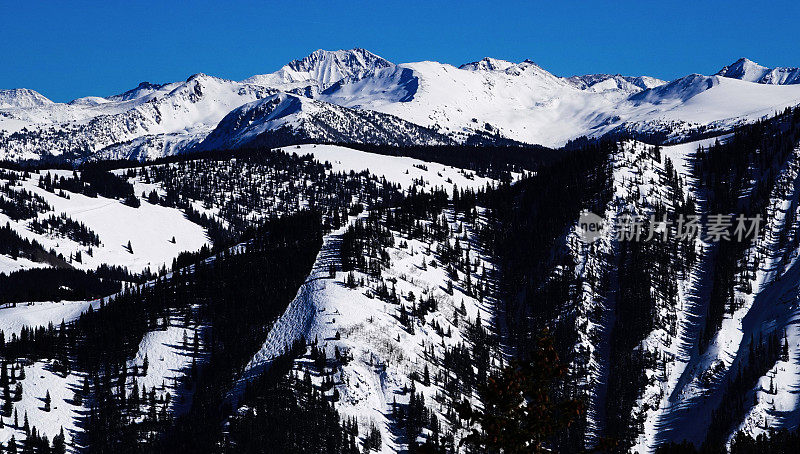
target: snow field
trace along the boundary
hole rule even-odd
[[[331,145],[312,144],[283,148],[288,152],[293,152],[302,155],[310,154],[319,162],[329,162],[335,172],[357,172],[367,171],[372,174],[398,184],[404,189],[411,187],[415,181],[423,180],[427,182],[425,189],[429,190],[435,187],[441,187],[450,192],[454,184],[460,188],[479,189],[495,183],[492,179],[478,176],[472,171],[407,157],[385,156],[344,147]]]
[[[242,382],[269,367],[269,360],[302,335],[310,342],[316,339],[320,347],[325,349],[329,358],[334,356],[334,348],[353,358],[334,375],[335,387],[341,396],[335,407],[343,416],[356,417],[364,430],[373,422],[382,431],[382,452],[396,452],[404,447],[389,422],[393,400],[400,404],[408,403],[408,394],[403,394],[403,387],[410,386],[409,375],[413,372],[422,375],[426,364],[432,378],[439,372],[439,365],[425,354],[433,347],[437,359],[442,357],[445,346],[451,347],[463,341],[467,322],[475,322],[479,315],[484,327],[491,327],[490,298],[481,303],[454,286],[454,295],[448,295],[441,286],[449,279],[441,266],[428,265],[426,270],[421,269],[422,260],[429,262],[437,260],[428,248],[435,249],[435,245],[402,237],[395,232],[395,247],[390,249],[391,267],[383,272],[383,280],[390,280],[406,306],[410,308],[409,293],[413,292],[417,300],[431,294],[438,302],[437,311],[425,315],[425,323],[415,322],[413,333],[404,328],[398,320],[399,306],[379,300],[369,286],[350,288],[344,284],[348,273],[337,272],[335,279],[327,276],[327,263],[336,255],[329,252],[337,243],[329,237],[318,259],[319,271],[312,275],[284,315],[287,322],[279,321],[273,327],[264,346],[247,367]],[[432,381],[429,387],[416,382],[416,389],[423,394],[427,405],[436,411],[440,422],[446,427],[448,422],[443,416],[448,409],[437,403],[435,396],[442,390]],[[493,265],[473,249],[471,258],[490,270]],[[301,368],[309,361],[302,357],[295,365]],[[363,278],[369,282],[369,277],[355,271],[356,280]],[[433,327],[435,322],[446,335],[440,336]],[[316,385],[321,384],[321,378],[311,374]],[[466,315],[459,313],[462,300],[466,311]],[[398,247],[401,241],[407,243],[407,247]],[[454,228],[456,220],[449,214]]]
[[[162,266],[169,266],[180,252],[197,250],[209,242],[202,227],[187,220],[180,210],[151,204],[143,199],[139,208],[129,207],[118,200],[101,197],[92,198],[84,195],[68,192],[69,200],[38,187],[39,178],[49,171],[41,171],[39,175],[34,174],[22,183],[22,188],[44,198],[53,210],[39,215],[40,219],[63,213],[74,220],[83,223],[100,237],[101,245],[92,247],[92,254],[87,253],[90,248],[64,237],[33,233],[27,228],[28,220],[15,221],[0,212],[0,224],[8,222],[21,237],[38,241],[47,251],[51,248],[68,258],[81,251],[82,263],[72,262],[72,266],[83,269],[93,269],[102,264],[125,266],[132,272],[140,272],[148,267],[155,272]],[[3,256],[0,264],[6,270],[21,269],[30,264],[25,260],[15,262],[8,257]],[[71,177],[72,171],[50,170],[51,175]],[[135,188],[141,190],[135,193],[139,197],[149,186],[137,184]],[[133,254],[126,248],[130,240]],[[170,241],[174,235],[176,243]]]

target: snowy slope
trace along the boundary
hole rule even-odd
[[[22,89],[0,89],[0,109],[17,108],[24,108],[49,105],[54,103],[39,93],[33,90],[21,88]]]
[[[73,391],[81,386],[82,382],[81,376],[74,374],[63,375],[52,370],[52,362],[46,361],[22,361],[19,366],[25,369],[25,379],[19,381],[23,386],[23,392],[20,401],[14,403],[14,407],[18,414],[18,423],[15,427],[13,417],[3,417],[4,427],[0,428],[0,442],[6,443],[14,435],[18,448],[27,437],[23,428],[24,420],[26,416],[31,426],[51,440],[63,429],[67,443],[73,442],[75,437],[82,431],[80,420],[88,409],[82,405],[74,405],[73,399],[74,395]],[[51,398],[51,411],[44,411],[44,398],[49,391]]]
[[[23,257],[19,257],[15,259],[3,254],[0,254],[0,274],[5,273],[9,273],[20,270],[41,267],[45,266],[45,264],[32,261]]]
[[[678,141],[695,133],[724,132],[736,126],[766,118],[786,108],[800,104],[800,90],[796,85],[784,86],[759,84],[717,76],[705,76],[694,74],[655,88],[635,94],[618,105],[616,116],[595,129],[599,132],[621,132],[662,135],[665,141]]]
[[[310,86],[314,91],[320,91],[345,78],[361,78],[376,70],[393,66],[390,62],[364,49],[356,48],[349,50],[328,51],[320,49],[299,60],[294,60],[277,71],[271,74],[255,75],[242,82],[276,88],[286,91]]]
[[[667,84],[652,78],[631,78],[599,75],[565,78],[556,77],[530,61],[509,65],[491,60],[467,65],[461,68],[435,62],[410,63],[376,71],[373,75],[359,80],[343,80],[321,94],[320,99],[347,106],[384,112],[450,134],[490,132],[524,142],[555,146],[563,145],[567,140],[583,135],[597,137],[607,133],[621,131],[644,134],[661,133],[668,139],[680,139],[697,130],[726,130],[738,124],[755,120],[781,109],[800,103],[800,90],[793,86],[789,87],[750,83],[713,76],[690,75]]]
[[[454,185],[462,189],[469,188],[478,190],[496,182],[491,179],[478,176],[472,171],[419,160],[407,157],[387,156],[374,154],[340,146],[312,144],[286,148],[286,152],[294,152],[300,155],[309,154],[321,162],[329,162],[332,166],[332,170],[340,172],[359,172],[366,171],[378,177],[384,177],[387,181],[399,184],[402,189],[408,188],[420,181],[425,181],[428,189],[440,187],[451,190]]]
[[[565,78],[555,76],[529,60],[518,63],[489,58],[457,67],[430,61],[396,65],[361,48],[333,51],[319,50],[302,59],[293,61],[274,73],[256,75],[239,83],[198,74],[178,82],[163,84],[142,83],[127,92],[104,98],[90,95],[67,103],[53,103],[31,90],[4,90],[0,96],[0,159],[34,159],[47,154],[69,159],[106,158],[152,158],[192,150],[232,111],[252,102],[274,95],[309,98],[353,109],[388,114],[448,136],[449,140],[462,141],[474,133],[557,147],[578,136],[598,137],[607,134],[634,134],[654,140],[680,141],[701,133],[723,132],[737,125],[799,102],[800,95],[797,91],[798,71],[791,68],[766,69],[744,59],[709,78],[693,74],[667,84],[657,78],[596,74]],[[341,113],[318,118],[316,129],[341,128]],[[341,130],[326,136],[363,141],[365,128],[382,129],[371,122],[347,136]],[[280,131],[281,145],[297,142],[296,136]],[[284,125],[280,121],[263,127],[281,129]],[[373,140],[384,140],[379,133]],[[327,137],[317,131],[317,138]]]
[[[741,58],[734,63],[721,69],[716,75],[764,84],[783,85],[800,84],[800,68],[792,67],[782,67],[770,68],[762,66],[746,58]]]
[[[188,221],[180,210],[151,204],[143,199],[139,208],[132,208],[118,200],[101,197],[94,198],[66,191],[69,198],[64,198],[38,187],[39,178],[48,172],[43,170],[41,175],[33,173],[18,189],[24,189],[40,196],[51,206],[52,210],[38,215],[40,219],[64,213],[73,220],[84,223],[99,236],[102,245],[92,247],[92,254],[88,253],[89,246],[82,245],[68,238],[47,234],[39,234],[29,230],[29,220],[16,221],[0,211],[0,224],[5,225],[7,221],[21,237],[38,241],[47,251],[51,248],[68,258],[81,251],[82,263],[72,262],[73,266],[83,269],[92,269],[102,264],[126,266],[131,272],[139,272],[147,268],[156,271],[162,266],[169,266],[181,251],[195,251],[208,242],[204,229],[198,225]],[[4,269],[21,268],[38,265],[22,261],[13,261],[5,255],[2,261]],[[49,172],[69,177],[71,172],[55,170]],[[140,195],[145,188],[135,184],[136,194]],[[130,240],[132,248],[132,254],[126,247]],[[170,241],[174,235],[175,243]]]
[[[619,93],[609,94],[590,93],[579,89],[567,81],[552,75],[533,63],[528,61],[499,70],[469,70],[435,62],[423,62],[407,64],[378,71],[371,77],[356,81],[344,81],[321,93],[320,98],[333,103],[388,113],[415,123],[453,134],[486,131],[496,133],[525,142],[549,145],[564,141],[589,127],[591,120],[580,113],[590,104],[610,110]]]
[[[227,149],[251,146],[280,146],[288,143],[329,142],[348,142],[395,145],[434,144],[446,144],[453,143],[447,137],[425,128],[392,116],[370,111],[352,109],[287,93],[282,93],[239,107],[226,116],[196,149]]]
[[[675,294],[671,297],[652,287],[654,306],[652,329],[634,350],[651,356],[642,371],[646,379],[631,410],[636,435],[631,452],[652,453],[663,443],[687,440],[698,446],[706,439],[710,425],[730,383],[750,361],[748,347],[752,339],[764,339],[774,333],[782,339],[785,333],[788,346],[787,356],[776,361],[744,395],[727,398],[742,398],[744,417],[727,430],[729,440],[738,431],[754,436],[782,428],[795,429],[800,426],[800,402],[797,397],[800,377],[800,334],[797,329],[800,304],[797,238],[799,209],[796,198],[800,189],[800,149],[796,149],[776,169],[777,179],[771,192],[765,222],[761,229],[767,233],[745,252],[744,262],[753,269],[733,291],[737,307],[722,320],[720,329],[713,334],[707,349],[700,351],[698,345],[707,315],[716,257],[714,246],[703,237],[692,242],[697,258],[685,274],[677,273],[674,282]],[[616,282],[619,264],[613,260],[621,253],[612,233],[605,231],[600,241],[587,245],[579,241],[577,225],[566,240],[574,259],[581,303],[578,307],[576,351],[584,352],[570,366],[587,392],[587,422],[586,443],[592,447],[605,432],[607,396],[616,391],[607,389],[609,348],[616,315],[617,295],[597,282]],[[647,144],[630,141],[622,143],[619,151],[612,155],[614,195],[602,216],[608,226],[623,213],[631,212],[648,216],[659,205],[671,206],[670,188],[665,179],[665,158],[669,158],[677,173],[683,197],[691,196],[701,206],[706,198],[700,190],[692,168],[693,154],[723,137],[663,147],[657,156]]]
[[[424,317],[424,322],[414,319],[412,329],[405,328],[398,319],[398,305],[386,302],[376,296],[374,278],[355,272],[355,279],[366,279],[367,286],[346,287],[347,273],[338,272],[334,278],[327,273],[330,265],[339,267],[338,246],[343,229],[327,236],[312,273],[283,316],[272,327],[264,344],[248,365],[231,397],[234,402],[245,383],[269,367],[271,361],[301,336],[309,341],[317,339],[331,358],[335,349],[353,358],[335,373],[336,388],[341,396],[335,407],[345,416],[357,418],[363,436],[370,423],[375,423],[382,435],[384,453],[402,452],[407,447],[395,431],[396,422],[391,419],[391,408],[394,401],[401,405],[408,402],[408,394],[403,390],[412,386],[408,376],[414,372],[423,375],[426,366],[432,378],[443,370],[441,359],[446,349],[468,341],[466,333],[471,322],[487,327],[492,326],[495,300],[488,297],[481,301],[465,293],[460,285],[456,285],[452,296],[445,291],[443,284],[448,279],[446,270],[437,264],[436,244],[413,240],[393,231],[396,247],[387,248],[391,264],[382,277],[392,283],[404,306],[411,307],[414,294],[418,301],[431,295],[437,302],[437,309]],[[465,220],[445,210],[445,215],[455,230],[461,222],[465,227],[464,237],[459,239],[465,245],[474,241],[475,232]],[[429,387],[415,381],[416,389],[423,394],[427,403],[437,402],[437,394],[443,393],[441,381],[432,382]],[[482,268],[493,270],[493,264],[478,251],[472,250],[469,258],[476,263],[474,280]],[[432,405],[446,431],[451,428],[445,416],[450,409],[447,405]],[[309,367],[308,358],[299,358],[295,367]],[[430,264],[423,269],[419,266],[423,261]],[[456,445],[464,432],[456,434]],[[498,359],[501,355],[500,351],[492,351]],[[465,312],[460,311],[463,301]]]
[[[68,323],[75,320],[91,306],[96,309],[101,301],[94,301],[70,301],[48,302],[35,302],[19,304],[15,306],[7,306],[0,308],[0,330],[7,336],[18,335],[23,327],[35,327],[46,326],[50,323],[57,325],[63,321]]]

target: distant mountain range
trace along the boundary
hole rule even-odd
[[[308,142],[403,144],[462,143],[474,138],[558,147],[580,136],[629,135],[652,142],[676,142],[697,136],[718,134],[800,102],[800,70],[796,68],[766,68],[743,58],[712,76],[693,74],[668,83],[652,77],[599,74],[558,78],[529,60],[518,63],[489,58],[456,67],[433,61],[397,65],[368,51],[359,49],[332,51],[319,50],[272,73],[253,76],[238,82],[197,73],[184,81],[162,84],[143,83],[123,93],[108,97],[86,97],[58,104],[29,89],[0,90],[0,159],[21,160],[49,156],[72,160],[107,158],[153,158],[192,150],[260,144],[281,145]]]

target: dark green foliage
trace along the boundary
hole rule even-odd
[[[46,263],[52,266],[69,267],[62,256],[57,256],[52,252],[48,252],[44,250],[43,246],[34,240],[24,239],[18,235],[16,231],[11,228],[9,222],[4,226],[0,226],[0,254],[8,255],[13,259],[20,257],[26,258],[35,262]]]
[[[59,216],[51,215],[46,218],[32,220],[29,225],[32,231],[42,234],[47,234],[51,235],[56,234],[64,236],[84,246],[100,246],[100,241],[99,236],[93,231],[82,223],[73,220],[63,213]]]
[[[735,426],[740,423],[746,411],[752,405],[752,396],[749,391],[755,386],[758,379],[773,367],[781,354],[781,336],[777,333],[772,333],[765,339],[750,339],[746,360],[743,365],[740,361],[736,374],[730,374],[722,400],[712,416],[712,420],[707,432],[705,445],[710,448],[722,446]]]
[[[530,340],[551,321],[555,319],[567,300],[562,292],[550,293],[546,284],[552,268],[563,254],[562,238],[583,208],[601,213],[610,195],[610,180],[609,153],[616,149],[616,143],[602,143],[577,151],[564,153],[562,159],[542,169],[538,175],[488,193],[485,198],[494,220],[493,224],[483,231],[483,240],[500,262],[504,308],[504,321],[508,324],[509,342],[523,354],[531,345]],[[560,338],[555,341],[560,345]]]
[[[57,189],[83,194],[90,197],[104,196],[103,197],[127,200],[134,195],[133,186],[124,179],[102,169],[100,165],[91,165],[87,164],[80,173],[74,172],[72,177],[66,178],[51,175],[49,172],[40,178],[39,186],[53,193]]]
[[[16,271],[8,274],[0,274],[0,304],[10,304],[22,302],[43,301],[79,300],[87,300],[109,295],[118,292],[121,288],[120,282],[143,282],[153,277],[148,271],[140,275],[132,275],[122,268],[103,265],[97,269],[89,271],[61,268],[41,268]]]
[[[582,403],[573,399],[559,399],[557,390],[567,375],[567,366],[560,362],[552,339],[546,332],[538,338],[529,361],[517,362],[489,376],[487,380],[478,386],[483,405],[481,409],[474,408],[465,400],[459,407],[460,416],[479,425],[480,429],[474,429],[463,442],[479,452],[492,453],[549,453],[548,443],[580,416],[583,411]]]
[[[722,143],[717,143],[706,150],[699,150],[694,170],[699,178],[701,188],[708,197],[707,203],[702,207],[705,214],[730,214],[735,218],[741,214],[749,218],[759,215],[762,220],[766,220],[770,193],[774,188],[778,171],[800,140],[800,109],[788,110],[774,118],[738,128],[733,137]],[[734,238],[713,245],[716,249],[713,274],[713,284],[704,327],[700,341],[701,350],[705,349],[720,327],[725,314],[736,310],[737,304],[733,299],[734,286],[755,271],[741,265],[742,258],[755,239],[751,236],[739,241]],[[764,228],[759,233],[764,235]]]
[[[248,408],[245,413],[232,418],[230,431],[231,440],[224,452],[237,453],[287,453],[354,454],[359,453],[355,436],[357,429],[354,422],[342,421],[329,399],[322,394],[311,383],[310,376],[306,374],[304,378],[298,378],[293,372],[285,376],[261,380],[249,388],[247,399],[242,402]]]
[[[21,188],[15,188],[16,178],[0,185],[0,212],[4,213],[10,218],[17,221],[36,217],[40,213],[48,211],[51,209],[50,205],[40,196]]]

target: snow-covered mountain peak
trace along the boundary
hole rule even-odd
[[[213,76],[208,75],[204,73],[196,73],[187,78],[186,82],[199,81],[201,82],[209,80],[218,80],[222,81],[226,79],[224,79]]]
[[[108,157],[155,156],[186,151],[198,144],[234,109],[283,91],[304,99],[285,98],[281,107],[301,106],[291,117],[302,121],[292,124],[293,134],[274,141],[282,145],[299,139],[351,142],[356,139],[341,132],[345,126],[358,125],[358,137],[367,137],[377,144],[377,136],[365,134],[367,125],[392,124],[394,133],[386,135],[394,143],[400,143],[395,132],[423,128],[414,133],[424,143],[432,142],[430,130],[457,142],[476,134],[557,147],[576,137],[623,133],[674,140],[705,127],[723,130],[800,102],[800,84],[789,86],[793,76],[789,69],[773,69],[756,82],[749,81],[762,72],[757,64],[744,59],[729,67],[725,77],[693,74],[668,83],[651,77],[630,77],[617,74],[592,74],[567,78],[556,76],[530,60],[516,63],[488,57],[459,67],[433,61],[395,64],[363,49],[330,51],[319,50],[276,71],[239,82],[197,73],[187,79],[163,85],[145,82],[123,93],[105,98],[84,97],[67,104],[52,102],[30,90],[4,90],[0,99],[0,155],[8,159],[36,158],[45,150],[56,157],[67,153],[85,157],[98,153]],[[250,111],[266,127],[283,128],[286,117],[272,118],[262,108]],[[322,133],[324,121],[336,122],[335,133]],[[230,121],[226,124],[236,129],[242,126]],[[741,80],[730,78],[739,71]],[[320,105],[303,101],[324,101]],[[393,116],[377,118],[375,113]]]
[[[523,77],[546,81],[545,83],[549,85],[555,85],[560,86],[565,84],[563,80],[549,72],[531,60],[527,59],[522,62],[509,66],[503,71],[506,75],[514,77]]]
[[[774,85],[783,85],[800,84],[800,68],[792,67],[783,67],[769,68],[761,65],[746,58],[741,58],[730,65],[724,67],[716,74],[719,76],[738,79],[751,82]]]
[[[504,71],[515,64],[509,61],[487,57],[481,59],[481,60],[464,64],[459,67],[459,69],[474,71]]]
[[[524,72],[529,71],[541,71],[545,72],[550,73],[546,71],[533,61],[529,59],[527,59],[519,63],[506,68],[505,72],[514,75],[518,75]]]
[[[353,71],[364,70],[373,70],[384,67],[388,67],[393,64],[365,49],[359,48],[354,48],[347,50],[342,50],[330,51],[319,49],[302,59],[290,62],[287,66],[296,71],[313,71],[323,69],[327,69],[334,66],[338,69],[348,69]]]
[[[78,98],[71,101],[68,104],[72,106],[85,106],[90,107],[99,106],[107,103],[112,102],[105,98],[94,96],[88,96],[86,97]]]
[[[580,89],[595,92],[615,91],[620,90],[631,94],[659,86],[663,85],[667,82],[656,78],[645,76],[634,77],[624,76],[617,74],[613,75],[607,74],[589,74],[587,75],[567,77],[568,81]]]
[[[0,108],[24,108],[35,107],[53,104],[53,102],[44,96],[34,90],[23,88],[19,88],[15,89],[0,89]]]
[[[717,75],[725,77],[734,78],[751,82],[758,82],[769,72],[769,68],[760,65],[746,58],[741,58],[730,65],[726,66],[719,71]]]
[[[365,110],[353,109],[289,93],[281,92],[241,106],[233,110],[221,120],[217,126],[200,145],[197,149],[223,149],[250,146],[280,146],[286,143],[340,143],[349,142],[398,145],[423,144],[450,144],[452,139],[431,130],[390,115]]]
[[[720,83],[718,76],[706,76],[694,73],[663,85],[658,86],[635,94],[630,97],[631,101],[642,102],[647,102],[655,104],[660,104],[667,101],[674,101],[679,100],[684,102],[705,91],[712,88]]]
[[[123,93],[106,98],[111,101],[126,101],[138,99],[153,94],[167,85],[165,84],[155,84],[147,81],[143,81],[138,84],[138,86]]]
[[[330,51],[320,49],[301,59],[292,61],[274,73],[254,76],[242,82],[267,86],[289,90],[311,85],[323,90],[337,82],[346,78],[361,78],[377,70],[394,66],[391,62],[364,49],[354,48],[355,49]]]

